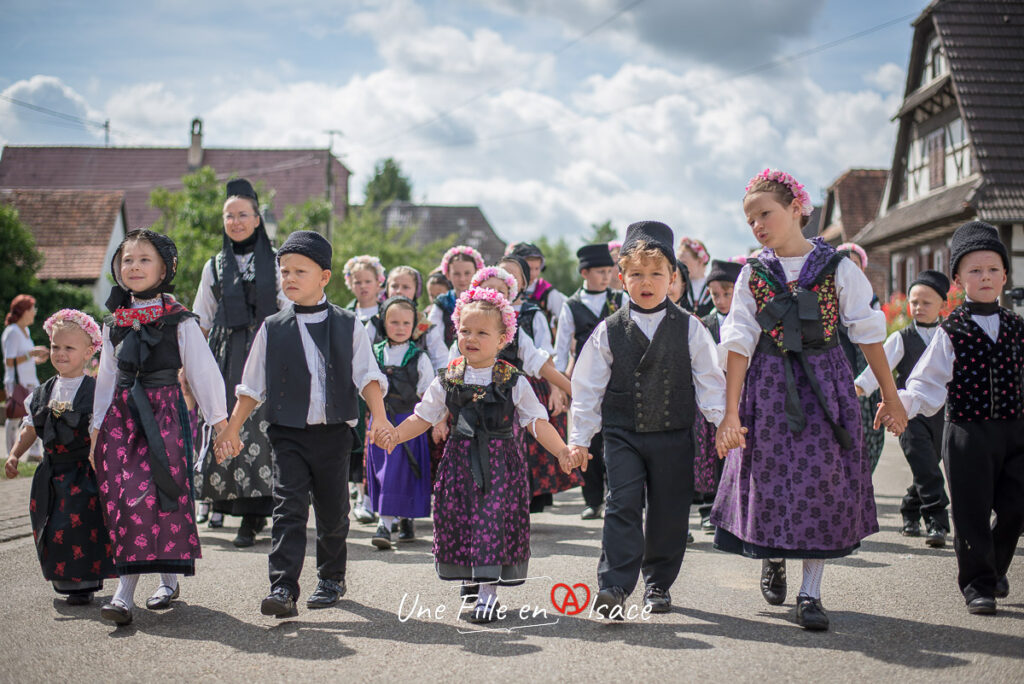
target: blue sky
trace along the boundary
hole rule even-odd
[[[909,19],[924,8],[924,1],[763,0],[759,1],[625,0],[420,0],[252,1],[243,5],[212,2],[5,2],[0,34],[0,92],[7,96],[92,120],[110,119],[117,145],[186,145],[190,118],[203,117],[206,146],[326,146],[328,127],[344,131],[334,147],[354,173],[349,199],[356,203],[375,160],[393,155],[412,177],[417,200],[479,204],[506,240],[559,234],[575,240],[592,223],[610,218],[618,228],[639,218],[661,218],[682,234],[704,238],[715,256],[729,256],[751,245],[737,200],[748,177],[768,164],[789,170],[811,188],[814,199],[848,166],[889,166],[895,127],[889,120],[900,101],[912,33]],[[102,133],[0,101],[0,142],[11,144],[102,144]],[[881,30],[773,69],[749,73],[750,69],[901,17],[907,17]]]

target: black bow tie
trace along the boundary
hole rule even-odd
[[[666,298],[658,305],[649,309],[642,308],[634,302],[630,301],[630,309],[635,312],[645,314],[653,314],[665,310],[669,300]]]
[[[315,305],[309,306],[294,304],[294,311],[298,314],[311,314],[321,312],[327,310],[328,306],[328,302],[326,300]]]
[[[1000,307],[997,301],[995,302],[982,303],[978,302],[965,302],[965,306],[972,315],[977,315],[984,316],[996,314],[999,312]]]

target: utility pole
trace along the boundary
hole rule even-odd
[[[104,124],[105,138],[105,147],[110,147],[110,120],[106,119]]]
[[[325,228],[326,237],[328,241],[332,241],[332,231],[334,204],[333,180],[332,160],[333,162],[333,141],[335,135],[341,136],[343,132],[334,128],[323,131],[329,135],[329,144],[326,153],[326,168],[325,177],[326,183],[325,198],[330,206],[330,210]]]

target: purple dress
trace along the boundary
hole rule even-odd
[[[462,383],[465,361],[451,363],[440,381],[446,392],[446,404],[452,419],[452,427],[438,471],[434,489],[435,498],[433,548],[438,576],[445,580],[499,581],[508,585],[521,584],[527,576],[530,553],[530,531],[529,506],[531,497],[526,456],[513,433],[515,414],[512,391],[519,374],[511,364],[499,360],[494,366],[493,381],[485,387]]]
[[[428,437],[425,433],[398,446],[389,454],[386,450],[371,444],[366,448],[367,497],[369,509],[381,515],[408,518],[421,518],[430,516],[431,464]],[[416,392],[418,381],[418,358],[424,351],[411,343],[399,367],[386,365],[384,361],[384,347],[388,342],[383,341],[373,345],[378,364],[388,378],[388,393],[384,401],[388,418],[393,425],[398,425],[412,414],[418,398]],[[372,418],[368,426],[372,430]]]
[[[715,548],[756,558],[831,558],[849,555],[865,537],[878,531],[870,465],[865,453],[859,404],[855,395],[851,368],[838,342],[839,307],[835,273],[841,255],[817,238],[797,280],[784,285],[784,271],[771,249],[764,249],[759,260],[751,260],[750,285],[763,331],[747,373],[739,408],[741,422],[748,430],[745,449],[727,456],[711,518],[716,527]]]
[[[115,565],[118,575],[165,572],[193,575],[195,560],[200,558],[200,545],[193,515],[191,424],[176,375],[181,364],[177,343],[177,324],[190,313],[171,299],[160,305],[136,309],[118,309],[107,322],[117,358],[118,379],[113,398],[102,423],[96,442],[96,470],[100,499],[112,542]]]

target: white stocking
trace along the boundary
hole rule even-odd
[[[134,607],[134,596],[139,578],[138,574],[119,576],[119,583],[112,601],[116,601],[122,604],[126,608],[130,610]]]
[[[821,584],[825,563],[825,559],[803,559],[803,579],[799,594],[809,596],[817,599],[821,599]]]

